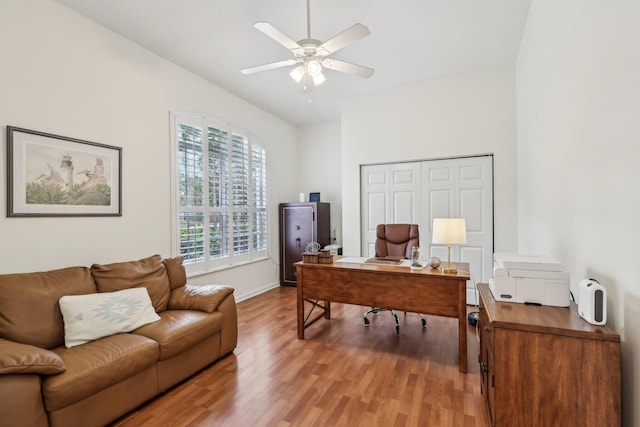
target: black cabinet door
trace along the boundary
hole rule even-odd
[[[303,253],[309,242],[317,242],[323,247],[330,244],[330,225],[329,221],[330,213],[329,203],[313,202],[306,203],[281,203],[279,212],[280,226],[280,285],[296,285],[296,270],[293,264],[303,259]]]
[[[296,283],[296,270],[293,264],[303,259],[302,253],[304,252],[307,244],[315,240],[314,229],[314,217],[315,209],[311,206],[297,206],[293,207],[285,207],[283,210],[283,240],[284,248],[282,268],[285,282]]]

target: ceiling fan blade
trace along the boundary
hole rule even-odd
[[[369,29],[364,25],[357,23],[347,29],[319,46],[318,50],[321,50],[325,56],[337,51],[369,35],[370,33]]]
[[[265,64],[248,68],[242,69],[241,73],[246,75],[277,68],[293,65],[298,62],[294,59],[286,60],[277,62]]]
[[[359,76],[364,78],[368,78],[372,76],[374,72],[374,69],[363,66],[350,63],[347,62],[329,58],[322,60],[322,66],[328,69],[345,73]]]
[[[268,36],[288,49],[292,51],[300,48],[299,44],[288,37],[274,27],[270,24],[266,22],[258,22],[254,24],[254,27],[262,32]]]

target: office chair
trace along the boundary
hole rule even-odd
[[[417,224],[379,224],[376,229],[375,256],[393,259],[411,259],[412,248],[419,245],[419,233]],[[371,313],[376,314],[381,311],[390,311],[394,319],[396,327],[396,333],[399,333],[399,323],[397,313],[393,310],[373,307],[363,314],[364,325],[368,326],[370,322],[367,315]],[[426,326],[426,320],[423,314],[420,314],[423,329]]]

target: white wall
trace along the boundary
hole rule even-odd
[[[608,289],[608,325],[620,333],[622,342],[623,414],[625,426],[640,426],[640,287],[638,283],[638,242],[640,233],[638,185],[640,181],[640,46],[640,2],[633,0],[567,0],[560,2],[552,0],[533,0],[517,64],[519,247],[521,252],[550,254],[564,262],[570,272],[572,289],[583,278],[596,278]],[[592,390],[576,390],[581,393],[597,393],[597,383]]]
[[[304,193],[307,201],[310,192],[321,192],[321,201],[331,203],[330,209],[331,235],[333,239],[335,230],[336,243],[340,244],[342,240],[342,208],[341,189],[342,185],[341,174],[341,128],[340,123],[328,123],[315,125],[299,127],[297,134],[298,153],[297,170],[297,185],[300,193]],[[291,201],[297,201],[297,198]]]
[[[429,159],[494,153],[494,188],[495,250],[502,252],[514,252],[517,246],[516,163],[515,73],[513,66],[474,73],[458,75],[420,82],[375,93],[352,97],[344,103],[342,119],[342,180],[343,238],[345,254],[355,255],[360,253],[360,165],[365,164]]]
[[[6,148],[0,149],[0,209],[3,213],[0,217],[0,273],[19,272],[138,259],[156,253],[166,256],[172,255],[170,228],[170,147],[169,114],[170,110],[204,112],[230,119],[256,133],[267,148],[271,225],[270,251],[277,261],[277,202],[296,194],[295,171],[291,166],[296,160],[296,131],[293,126],[261,110],[56,3],[46,0],[1,0],[0,5],[0,51],[4,57],[0,69],[0,122],[3,148],[6,143],[6,126],[10,125],[122,147],[123,151],[123,216],[110,218],[6,218]],[[198,278],[197,282],[223,282],[235,287],[238,298],[279,282],[271,262],[265,261]]]

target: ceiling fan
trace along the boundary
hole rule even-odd
[[[323,69],[328,69],[367,78],[374,74],[374,69],[328,57],[339,50],[369,35],[370,31],[366,26],[357,23],[330,39],[324,42],[311,38],[310,31],[310,0],[307,0],[307,38],[296,42],[266,22],[257,22],[253,26],[289,50],[293,55],[292,59],[275,62],[242,69],[241,73],[247,75],[259,72],[294,65],[298,65],[289,73],[296,83],[301,84],[303,92],[310,92],[314,87],[323,83],[326,79],[323,73]]]

